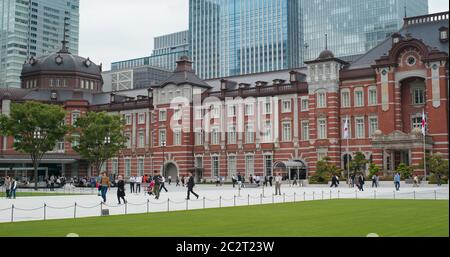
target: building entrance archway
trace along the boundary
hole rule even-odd
[[[179,173],[177,165],[174,163],[170,162],[165,164],[164,170],[162,174],[165,178],[168,178],[170,175],[172,179],[176,179],[178,177],[178,173]]]

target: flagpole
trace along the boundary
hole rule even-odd
[[[349,132],[350,134],[349,125],[349,121],[348,114],[346,118],[347,120],[346,119],[347,127],[347,165],[348,181],[347,179],[348,183],[348,184],[350,188],[350,160],[349,156],[350,158],[349,149]]]
[[[423,133],[423,140],[424,158],[424,179],[425,183],[427,181],[427,177],[426,156],[426,132],[427,120],[425,114],[425,108],[423,111],[423,115],[422,119],[423,119],[422,123],[423,129],[422,127]]]

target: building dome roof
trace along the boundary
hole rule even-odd
[[[335,57],[333,52],[327,49],[323,51],[320,54],[318,59],[328,59],[333,58]]]
[[[33,73],[52,72],[50,73],[60,72],[64,72],[79,73],[88,75],[101,76],[102,68],[94,63],[90,60],[70,53],[67,51],[61,51],[59,52],[50,54],[37,57],[38,58],[31,57],[23,66],[22,72],[22,76],[27,75],[32,75]]]

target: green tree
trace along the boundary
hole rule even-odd
[[[38,184],[38,169],[40,162],[45,154],[54,149],[57,142],[63,140],[69,128],[64,123],[66,113],[61,106],[44,104],[36,102],[29,101],[24,103],[18,103],[12,104],[10,116],[1,114],[0,119],[0,130],[3,135],[14,136],[14,150],[31,155],[30,156],[33,164],[34,170],[35,190],[37,190]]]
[[[83,116],[78,118],[73,129],[75,131],[79,133],[79,137],[72,137],[71,141],[77,141],[77,145],[73,147],[84,159],[88,160],[94,171],[98,173],[105,162],[118,154],[119,151],[124,148],[127,138],[123,133],[125,124],[119,115],[111,115],[104,112],[90,112]]]
[[[330,162],[331,159],[328,157],[324,157],[323,159],[317,162],[316,169],[316,173],[313,177],[313,181],[319,182],[320,183],[324,183],[328,182],[332,175],[336,175],[341,176],[342,172],[342,170],[340,169],[335,165]]]
[[[428,154],[426,157],[427,171],[428,173],[433,175],[435,178],[438,173],[443,177],[448,177],[449,173],[449,164],[448,160],[444,159],[441,154]],[[419,165],[414,168],[418,169],[423,169],[424,165],[423,160]]]
[[[355,175],[364,171],[365,171],[367,163],[369,162],[366,158],[363,153],[359,152],[357,152],[354,157],[350,162],[350,169],[354,175]]]
[[[412,167],[406,165],[405,163],[401,163],[396,169],[397,172],[400,173],[403,179],[410,179],[412,177],[413,169]]]
[[[369,167],[370,177],[372,177],[374,175],[379,173],[380,172],[380,168],[373,163],[371,163]]]

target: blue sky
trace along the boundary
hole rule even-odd
[[[150,55],[153,48],[153,37],[188,29],[188,0],[129,0],[125,1],[121,0],[80,0],[80,42],[79,53],[81,56],[88,57],[96,63],[103,63],[104,69],[109,69],[111,62],[121,60],[136,58]],[[449,11],[449,4],[448,0],[429,0],[430,13],[445,11]]]

